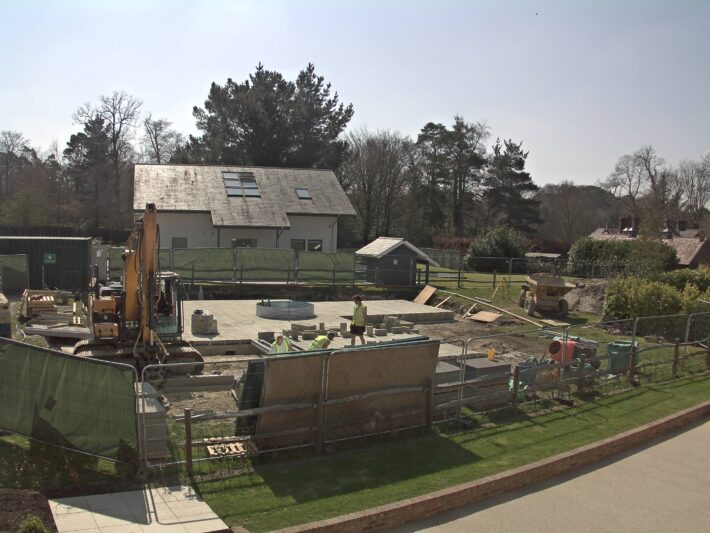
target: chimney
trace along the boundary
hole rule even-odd
[[[681,231],[685,231],[687,228],[687,222],[684,220],[678,220],[678,230]]]

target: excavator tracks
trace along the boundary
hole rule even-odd
[[[182,364],[173,368],[163,367],[159,372],[165,376],[187,375],[185,374],[196,375],[202,373],[204,360],[201,354],[186,342],[182,341],[178,343],[172,343],[165,345],[168,357],[164,357],[163,364],[170,365],[181,363],[196,363],[192,365]],[[135,366],[136,362],[133,353],[133,347],[127,344],[111,343],[96,343],[89,341],[80,341],[74,347],[73,351],[74,355],[107,361],[128,364]],[[154,364],[158,362],[154,356],[152,361],[145,361],[140,365],[141,369],[148,364]]]

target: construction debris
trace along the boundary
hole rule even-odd
[[[503,315],[499,313],[484,311],[480,311],[468,317],[470,319],[479,322],[491,323],[495,321]]]
[[[485,305],[503,313],[511,316],[520,320],[531,324],[538,328],[542,328],[542,325],[530,319],[511,312],[507,310],[493,305],[489,302],[484,299],[480,298],[470,297],[447,291],[441,291],[441,292],[477,303]]]
[[[413,301],[415,303],[425,305],[428,300],[437,292],[437,288],[433,287],[427,284],[422,291],[417,295]]]

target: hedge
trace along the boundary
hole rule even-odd
[[[590,264],[594,264],[596,273],[600,275],[609,276],[624,274],[632,274],[648,276],[675,269],[678,265],[678,260],[675,250],[661,241],[643,239],[609,240],[597,240],[588,237],[575,241],[569,252],[568,274],[572,275],[583,276],[587,274]]]

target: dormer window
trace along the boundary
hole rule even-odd
[[[223,179],[226,192],[228,197],[240,197],[247,198],[252,197],[259,198],[261,195],[253,173],[249,172],[223,172]]]
[[[311,194],[307,188],[296,188],[296,193],[299,199],[304,200],[311,200],[312,198]]]

